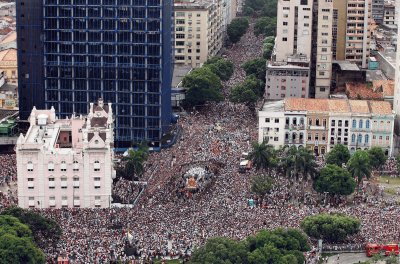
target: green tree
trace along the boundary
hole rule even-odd
[[[195,250],[191,258],[190,263],[195,264],[202,264],[206,263],[219,264],[225,264],[229,263],[234,264],[239,264],[246,263],[247,253],[246,247],[244,243],[238,242],[228,238],[218,237],[210,238],[205,245]]]
[[[29,227],[32,232],[34,240],[37,245],[42,248],[49,246],[46,241],[52,241],[53,244],[56,244],[62,235],[62,231],[58,223],[52,219],[45,218],[40,214],[36,212],[28,210],[23,209],[18,207],[9,207],[2,211],[1,215],[7,215],[12,216],[17,218],[20,222]],[[43,239],[44,237],[49,239],[45,240]]]
[[[254,27],[254,32],[257,36],[261,34],[268,35],[275,35],[276,23],[276,18],[274,17],[264,17],[257,19],[257,20]]]
[[[32,232],[27,225],[20,222],[18,218],[8,215],[0,215],[0,264],[17,263],[45,263],[45,257],[42,251],[37,248],[33,241]]]
[[[128,150],[128,155],[124,158],[126,161],[125,169],[125,173],[126,177],[130,177],[133,182],[136,178],[136,180],[141,176],[143,175],[144,171],[144,164],[148,157],[149,153],[148,147],[147,147],[146,143],[142,143],[138,145],[136,149],[132,148]]]
[[[260,174],[253,177],[251,181],[251,191],[260,197],[260,203],[261,205],[265,196],[273,187],[273,181],[271,177],[264,174]]]
[[[373,147],[367,151],[369,155],[372,168],[377,169],[385,164],[387,157],[384,152],[382,148],[378,147]]]
[[[319,214],[304,218],[300,225],[304,232],[311,237],[317,239],[322,239],[330,243],[342,242],[349,236],[356,234],[360,231],[360,221],[353,217],[347,216],[340,214]]]
[[[20,263],[29,264],[36,264],[45,263],[45,256],[41,250],[35,246],[31,238],[25,237],[18,237],[11,234],[4,234],[0,236],[0,264]]]
[[[357,150],[351,157],[347,165],[348,170],[354,178],[356,178],[359,185],[361,183],[363,178],[365,178],[369,179],[371,175],[371,162],[370,157],[367,151],[359,150]]]
[[[263,46],[263,58],[267,60],[269,60],[272,54],[274,48],[275,42],[275,37],[273,36],[269,36],[264,39]]]
[[[309,177],[314,178],[317,173],[316,167],[317,167],[314,156],[310,150],[302,147],[298,148],[295,146],[291,146],[283,149],[282,156],[279,163],[279,166],[281,170],[287,177],[292,178],[298,180],[301,175],[305,177]]]
[[[266,59],[262,58],[255,58],[257,59],[250,60],[246,62],[242,65],[242,67],[246,73],[246,75],[250,75],[254,74],[258,79],[265,81],[266,69]]]
[[[234,72],[234,66],[232,62],[221,57],[214,57],[208,60],[207,60],[204,66],[207,67],[214,73],[223,81],[226,81],[230,79]]]
[[[232,88],[232,89],[229,96],[230,101],[236,103],[241,103],[245,104],[250,107],[254,107],[254,106],[258,99],[258,97],[250,87],[246,86],[243,84],[239,84]]]
[[[266,0],[265,3],[262,8],[262,15],[267,17],[276,18],[277,14],[277,0]]]
[[[254,142],[252,144],[252,150],[249,154],[249,160],[251,160],[257,171],[258,170],[268,170],[276,166],[277,163],[276,158],[276,152],[273,147],[272,145],[268,144],[268,140],[264,140],[262,143]]]
[[[220,78],[207,67],[202,67],[192,71],[184,77],[182,83],[183,87],[187,88],[185,103],[189,106],[201,105],[208,101],[221,101],[223,98],[221,92],[222,85]]]
[[[255,14],[255,10],[252,8],[248,6],[244,6],[243,9],[243,15],[246,16],[253,16]]]
[[[317,192],[322,193],[327,192],[331,195],[349,195],[353,193],[356,185],[356,183],[348,171],[336,165],[328,164],[325,168],[321,169],[319,176],[316,179],[314,183],[314,188]]]
[[[228,25],[227,30],[227,34],[231,42],[232,41],[234,43],[238,42],[241,38],[246,32],[249,26],[249,21],[247,18],[243,17],[240,17],[233,19],[231,23]]]
[[[341,144],[336,144],[333,149],[327,154],[326,159],[326,163],[329,164],[334,164],[340,167],[348,162],[350,158],[350,153],[347,147]]]

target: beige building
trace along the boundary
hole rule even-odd
[[[395,17],[396,17],[395,6],[394,4],[385,4],[384,7],[384,11],[383,24],[386,25],[394,25],[396,24]]]
[[[226,25],[226,6],[223,0],[199,0],[195,1],[185,0],[177,0],[174,2],[175,20],[175,64],[182,65],[190,65],[194,68],[199,67],[211,57],[215,56],[222,49],[224,38]]]
[[[1,51],[0,52],[0,71],[4,72],[6,81],[9,83],[17,85],[18,84],[17,63],[17,50],[13,48],[11,48]]]
[[[333,3],[333,26],[332,30],[333,48],[333,60],[344,60],[356,63],[363,68],[367,68],[367,63],[370,53],[371,24],[372,20],[371,15],[371,0],[335,0]]]

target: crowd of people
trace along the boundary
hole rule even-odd
[[[64,254],[78,263],[107,263],[111,260],[151,262],[154,258],[173,258],[190,256],[195,248],[204,244],[210,237],[221,236],[242,240],[262,229],[271,229],[279,227],[298,227],[304,217],[324,212],[329,213],[338,212],[358,217],[362,224],[360,233],[348,239],[348,244],[359,246],[366,242],[383,243],[389,241],[400,241],[400,227],[397,222],[400,216],[400,208],[387,203],[381,196],[371,196],[369,200],[358,204],[343,204],[337,207],[326,207],[309,182],[294,183],[278,174],[272,174],[275,182],[274,189],[266,196],[264,206],[248,206],[248,199],[257,197],[250,192],[250,181],[254,171],[239,173],[240,154],[251,150],[251,142],[257,139],[257,120],[249,108],[243,105],[235,105],[226,101],[218,103],[210,103],[202,110],[197,110],[182,116],[178,122],[182,129],[181,137],[173,147],[152,153],[147,160],[145,173],[140,180],[148,183],[134,208],[82,209],[43,209],[38,212],[57,221],[63,230],[63,234],[56,246],[44,249],[49,263],[53,263],[57,256]],[[218,171],[212,178],[212,183],[190,199],[181,199],[177,194],[177,188],[182,182],[183,166],[201,161],[219,164]],[[225,90],[244,80],[245,75],[240,65],[247,60],[261,56],[262,37],[255,37],[250,30],[240,41],[227,51],[227,58],[235,63],[235,73],[231,80],[225,83]],[[136,198],[138,191],[126,180],[120,180],[113,186],[113,194],[124,202],[131,201]],[[0,158],[1,165],[9,163],[8,173],[1,173],[0,177],[11,177],[15,181],[15,159],[7,157],[5,161]],[[315,263],[316,254],[307,254],[307,263]],[[127,250],[127,239],[131,235],[133,243],[128,247],[133,249],[131,255]],[[318,163],[322,168],[324,161],[319,159]]]

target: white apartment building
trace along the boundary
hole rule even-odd
[[[201,67],[204,62],[209,58],[217,55],[223,46],[226,29],[227,17],[226,19],[227,12],[224,4],[225,0],[179,0],[174,2],[175,20],[175,63],[179,65],[189,65],[194,68]]]
[[[318,0],[317,3],[318,12],[317,13],[317,22],[316,26],[317,30],[316,48],[315,65],[315,98],[328,98],[330,93],[331,80],[332,74],[332,33],[333,11],[333,5],[332,1]]]
[[[309,94],[310,62],[311,57],[312,33],[312,20],[313,0],[295,0],[293,1],[279,0],[277,8],[277,35],[275,39],[275,45],[271,61],[267,62],[265,98],[269,100],[281,100],[282,98],[297,97],[307,98]]]
[[[34,107],[29,118],[30,128],[24,137],[21,133],[16,144],[18,188],[18,205],[22,208],[52,208],[73,207],[90,208],[99,207],[103,208],[110,207],[111,199],[112,179],[116,176],[113,164],[113,148],[114,142],[113,127],[113,116],[111,104],[105,105],[101,99],[96,106],[91,102],[88,117],[73,116],[69,119],[57,119],[54,108],[50,110],[38,110]]]
[[[395,22],[397,22],[395,18],[396,18],[395,5],[393,4],[385,4],[384,7],[384,11],[383,24],[386,25],[394,25],[398,24]]]
[[[295,54],[303,55],[310,59],[311,55],[311,48],[313,5],[313,0],[293,0],[289,1],[285,0],[278,0],[277,21],[277,36],[275,42],[275,48],[273,56],[273,60],[279,62],[287,61],[287,58]]]
[[[381,147],[388,155],[392,155],[393,151],[394,115],[390,103],[383,101],[350,100],[340,99],[315,99],[289,98],[281,101],[272,101],[265,103],[263,108],[259,113],[259,143],[268,138],[269,143],[277,149],[286,145],[292,146],[305,147],[313,151],[317,155],[323,155],[328,152],[337,144],[342,144],[348,147],[351,153],[359,149],[366,150],[373,146]]]

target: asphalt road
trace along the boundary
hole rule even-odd
[[[365,253],[341,253],[343,254],[336,255],[329,257],[327,264],[352,264],[361,262],[369,260]],[[339,256],[339,260],[338,258]]]

